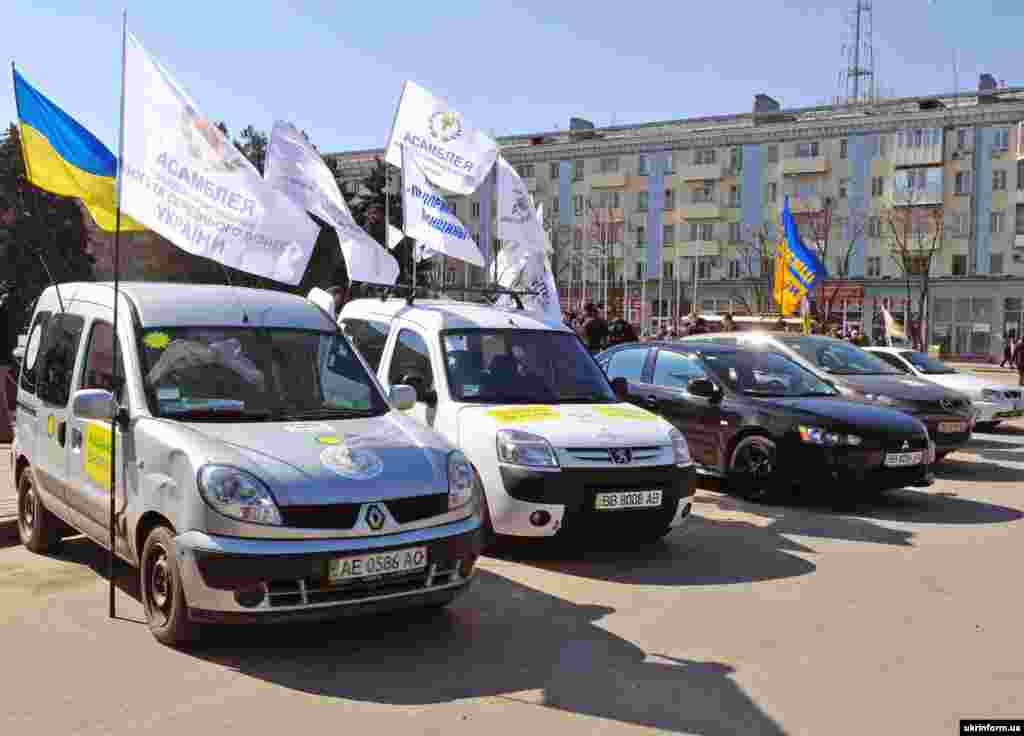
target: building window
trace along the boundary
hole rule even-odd
[[[640,153],[638,163],[638,175],[643,176],[648,175],[649,171],[649,164],[647,155]]]
[[[457,205],[457,201],[449,198],[446,201],[451,214],[457,217],[458,216]]]
[[[729,206],[735,208],[741,206],[741,188],[737,185],[735,185],[730,187]]]
[[[647,238],[646,232],[646,228],[642,225],[637,227],[637,246],[640,247],[646,246]]]
[[[959,195],[968,194],[972,192],[972,177],[971,172],[961,171],[956,173],[955,182],[955,193]]]
[[[769,182],[767,185],[767,194],[766,198],[769,202],[774,203],[777,201],[778,185],[776,182]]]
[[[552,213],[559,213],[559,197],[555,196],[552,200]]]
[[[877,278],[881,276],[881,258],[878,256],[873,256],[867,258],[867,276],[870,278]]]
[[[952,255],[951,274],[954,276],[965,276],[967,272],[967,255]]]
[[[869,237],[880,238],[882,229],[881,222],[881,218],[877,216],[871,216],[868,220],[868,233]]]
[[[574,233],[574,242],[573,244],[574,250],[582,250],[583,242],[583,228],[575,228]]]
[[[956,145],[958,149],[967,149],[971,147],[973,143],[973,130],[970,128],[959,128],[957,131],[957,141]]]
[[[878,176],[872,178],[872,197],[880,197],[884,195],[884,177]]]
[[[1015,214],[1016,215],[1015,234],[1020,235],[1024,235],[1024,204],[1017,204]]]
[[[816,140],[812,142],[800,142],[796,143],[794,151],[796,158],[814,158],[819,156],[819,144]]]
[[[848,139],[840,139],[840,159],[847,159],[848,155]]]
[[[671,224],[663,225],[663,243],[666,245],[671,245],[675,243],[675,226]]]
[[[971,218],[968,214],[955,213],[952,217],[952,236],[960,238],[969,237],[971,230]]]
[[[741,264],[738,259],[734,259],[729,261],[728,276],[729,279],[740,279],[740,268]]]
[[[583,195],[574,195],[574,209],[575,215],[579,216],[583,214],[584,204],[584,199]]]
[[[1004,228],[1005,214],[1001,212],[992,212],[990,219],[990,232],[993,234],[998,234],[1002,233]]]
[[[535,175],[535,168],[534,164],[523,164],[518,167],[519,174],[523,178],[533,178]]]
[[[730,242],[735,243],[740,242],[740,229],[741,225],[737,222],[730,222],[729,225],[729,238]]]
[[[1009,148],[1009,139],[1010,129],[1006,127],[995,128],[995,134],[994,151],[1007,151]]]
[[[671,189],[665,190],[665,199],[664,210],[675,210],[675,190]]]
[[[694,165],[707,165],[714,164],[716,160],[716,149],[702,149],[694,151]]]
[[[714,239],[713,231],[714,227],[712,223],[690,223],[690,239],[693,241],[710,241]]]
[[[605,157],[600,160],[600,167],[601,173],[616,173],[619,169],[619,159],[616,157]]]
[[[639,192],[638,194],[637,207],[637,211],[644,212],[648,210],[648,192]]]
[[[582,269],[582,265],[578,262],[573,262],[571,270],[571,277],[572,281],[583,281]]]
[[[676,170],[675,165],[675,154],[671,152],[665,154],[665,174],[674,174]]]
[[[620,201],[620,193],[617,191],[604,191],[599,194],[599,206],[604,209],[611,208],[618,208],[621,206]]]
[[[734,172],[738,172],[742,171],[742,164],[743,160],[741,147],[733,147],[730,152],[730,170]]]
[[[992,254],[990,257],[990,275],[1003,275],[1003,254]]]
[[[773,144],[765,146],[765,162],[772,164],[777,163],[779,159],[779,148],[777,144]]]
[[[560,180],[560,166],[559,162],[552,162],[549,166],[549,177],[553,180]]]
[[[849,180],[844,178],[840,180],[839,184],[839,188],[838,195],[840,199],[846,199],[848,195],[848,190]]]
[[[472,217],[478,218],[480,215],[480,202],[474,200],[471,207]]]
[[[574,160],[573,181],[577,182],[584,180],[584,162],[582,159]]]
[[[645,263],[641,262],[637,262],[635,265],[635,276],[636,280],[643,280],[645,273]]]
[[[670,280],[674,279],[674,271],[673,267],[674,265],[672,261],[667,261],[663,263],[663,275],[665,279]]]
[[[993,191],[1004,191],[1007,187],[1007,172],[1003,169],[993,171]]]
[[[715,203],[715,198],[716,190],[714,182],[707,181],[695,188],[692,192],[692,203]]]
[[[711,270],[713,261],[711,257],[700,257],[698,263],[698,279],[711,279]]]

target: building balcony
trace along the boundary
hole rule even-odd
[[[681,257],[708,256],[720,256],[722,251],[721,242],[716,240],[708,241],[690,241],[679,244],[675,250],[675,255]]]
[[[943,192],[941,188],[933,188],[906,190],[898,188],[893,192],[893,197],[892,201],[894,206],[931,206],[942,205],[944,200],[943,196]]]
[[[890,152],[890,159],[894,167],[907,167],[942,164],[944,160],[943,145],[940,143],[924,146],[901,147],[897,146]]]
[[[717,180],[723,178],[726,166],[722,163],[716,163],[711,164],[691,165],[678,167],[678,172],[674,178],[681,182],[704,180]]]
[[[534,193],[538,190],[537,181],[537,177],[522,177],[522,180],[527,189],[530,193]]]
[[[821,174],[829,172],[829,162],[827,158],[823,156],[816,157],[792,157],[784,159],[783,164],[783,174],[788,175],[811,174]]]
[[[1014,249],[1024,249],[1024,233],[1016,233],[1014,241]]]
[[[685,202],[681,204],[677,203],[677,210],[681,218],[685,220],[718,219],[722,216],[722,206],[717,202]]]
[[[625,187],[627,182],[627,178],[625,174],[613,173],[606,173],[590,176],[590,182],[591,188],[596,189],[601,189]]]
[[[790,208],[793,213],[806,213],[820,211],[823,207],[823,201],[822,197],[816,195],[799,197],[796,195],[790,195]]]

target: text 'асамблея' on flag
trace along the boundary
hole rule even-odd
[[[35,186],[53,194],[78,198],[86,208],[99,228],[108,232],[116,230],[116,189],[117,159],[99,139],[26,81],[17,70],[13,70],[15,99],[19,121],[19,133],[28,181]],[[129,218],[122,217],[119,228],[123,231],[137,231],[145,229]]]
[[[308,265],[319,230],[303,208],[267,184],[252,164],[227,139],[215,125],[201,115],[199,109],[159,63],[149,56],[134,36],[126,34],[123,113],[123,161],[121,205],[124,212],[184,250],[246,272],[291,285],[299,283]]]

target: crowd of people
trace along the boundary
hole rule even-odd
[[[1005,367],[1008,366],[1017,370],[1020,376],[1020,385],[1024,386],[1024,336],[1016,336],[1012,333],[1009,334],[1004,342],[1004,346],[1003,357],[999,367]]]

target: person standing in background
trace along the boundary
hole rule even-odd
[[[1014,345],[1015,341],[1013,333],[1008,333],[1004,341],[1003,357],[999,366],[1004,368],[1008,364],[1013,364]]]

